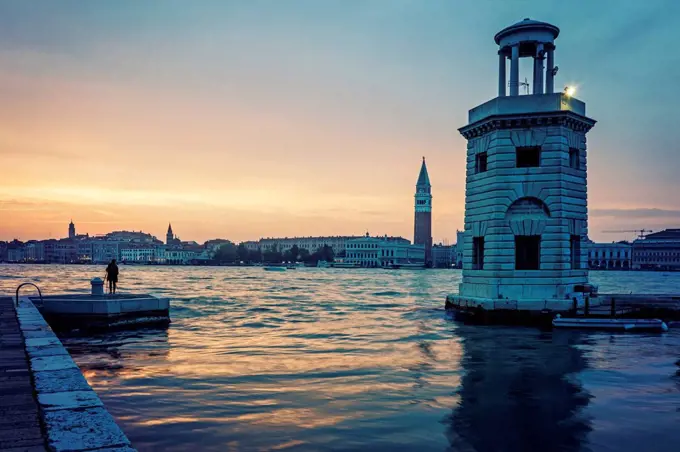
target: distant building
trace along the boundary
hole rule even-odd
[[[586,244],[588,251],[588,264],[590,269],[632,269],[632,246],[629,242],[607,243],[598,243],[590,242]]]
[[[75,239],[76,237],[76,231],[75,226],[72,220],[70,221],[68,232],[68,238],[71,239]]]
[[[432,203],[431,186],[424,156],[416,186],[415,201],[414,236],[414,244],[419,245],[423,245],[425,250],[425,263],[432,263]]]
[[[241,242],[245,247],[248,251],[257,251],[261,249],[260,241],[244,241],[246,242]]]
[[[455,265],[456,261],[456,250],[455,246],[439,244],[432,246],[432,266],[438,268],[450,268]]]
[[[33,240],[28,242],[24,246],[24,258],[26,262],[45,262],[44,246],[44,242],[38,241]]]
[[[174,234],[170,223],[166,234],[166,245],[171,246],[180,246],[181,244],[181,240],[175,235]]]
[[[141,263],[156,263],[156,248],[152,245],[128,245],[123,246],[120,250],[120,262]]]
[[[651,234],[634,241],[632,247],[632,265],[634,269],[680,270],[680,229],[666,229],[666,230]]]
[[[456,230],[456,237],[457,237],[455,246],[456,252],[455,265],[458,269],[463,267],[463,261],[464,239],[465,235],[464,231],[460,231]]]
[[[157,244],[162,244],[162,242],[155,237],[150,234],[139,231],[115,231],[105,235],[103,238],[107,240],[122,242],[144,243]]]
[[[364,237],[352,239],[347,241],[346,255],[344,262],[358,264],[362,267],[371,268],[389,267],[394,265],[407,264],[419,264],[425,267],[425,245],[419,245],[411,244],[410,241],[401,237],[370,237],[368,234]]]
[[[92,243],[92,263],[107,263],[114,259],[120,259],[119,253],[121,242],[113,240],[94,240]]]
[[[256,242],[245,242],[248,250],[255,250],[254,243],[258,244],[261,251],[270,251],[275,249],[280,252],[284,252],[297,245],[299,249],[305,249],[311,254],[324,247],[325,245],[331,247],[336,255],[340,253],[345,252],[348,240],[360,238],[360,236],[324,236],[320,237],[298,237],[286,238],[263,238]]]

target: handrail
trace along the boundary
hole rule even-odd
[[[15,301],[17,309],[19,305],[19,292],[20,290],[23,286],[30,285],[36,288],[38,292],[39,293],[41,306],[44,304],[43,299],[40,288],[35,284],[30,282],[26,282],[19,285],[16,290],[16,296]]]

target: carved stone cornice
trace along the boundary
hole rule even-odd
[[[570,111],[558,111],[545,113],[507,115],[499,116],[490,116],[481,120],[458,129],[461,134],[468,140],[474,138],[484,135],[495,130],[539,127],[560,126],[567,127],[575,131],[586,133],[595,125],[596,121],[592,119],[574,113]]]

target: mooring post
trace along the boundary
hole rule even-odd
[[[615,299],[613,296],[611,299],[611,317],[615,317],[616,315]]]
[[[586,318],[589,314],[590,302],[589,297],[586,296],[585,299],[584,316],[586,316]]]
[[[575,297],[573,297],[572,308],[573,314],[576,315],[578,310],[578,305],[577,298]]]

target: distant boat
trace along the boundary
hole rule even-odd
[[[266,271],[286,271],[286,267],[280,266],[268,266],[263,268]]]
[[[295,270],[297,268],[295,264],[290,264],[286,266],[286,269],[291,270]]]
[[[354,268],[361,268],[361,266],[359,263],[343,262],[333,262],[329,265],[333,268],[341,268],[345,269]]]
[[[407,269],[414,270],[421,270],[425,268],[424,264],[416,263],[405,263],[401,264],[393,264],[384,268],[391,269],[400,269],[409,270]]]
[[[317,267],[320,268],[326,268],[330,267],[329,263],[327,261],[323,260],[319,260],[317,263]]]

